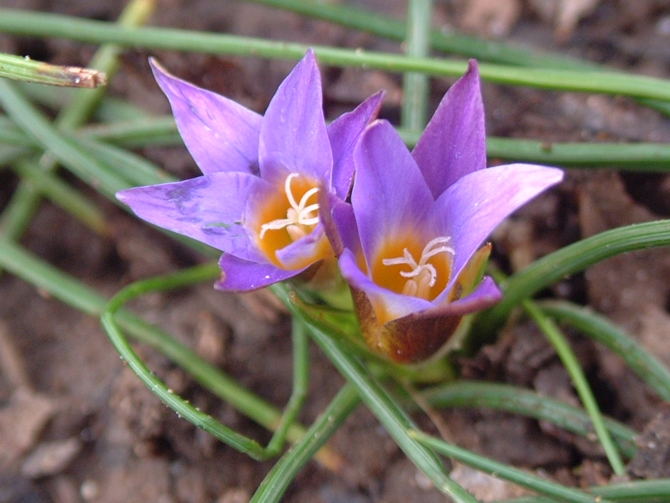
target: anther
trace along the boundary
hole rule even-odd
[[[268,230],[278,230],[286,228],[293,240],[306,235],[306,230],[302,226],[308,227],[318,224],[319,220],[318,213],[319,207],[318,203],[307,205],[310,198],[319,192],[319,187],[314,187],[305,192],[299,202],[296,201],[291,189],[291,183],[292,179],[298,177],[299,173],[292,173],[287,176],[284,184],[284,188],[290,207],[287,211],[287,218],[283,219],[278,219],[261,225],[260,232],[260,239],[262,239]]]
[[[427,260],[440,253],[447,253],[453,256],[455,252],[453,248],[446,245],[450,240],[450,237],[437,237],[427,243],[424,248],[418,263],[414,258],[410,251],[406,248],[403,249],[403,256],[389,259],[382,259],[382,264],[387,266],[396,265],[408,265],[412,269],[409,271],[400,271],[400,276],[410,279],[405,285],[403,289],[403,294],[412,295],[423,294],[429,288],[434,286],[437,281],[437,269]]]

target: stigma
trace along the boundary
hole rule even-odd
[[[429,298],[431,288],[437,283],[438,277],[438,273],[436,267],[428,261],[432,258],[441,253],[447,253],[451,259],[455,252],[453,248],[446,245],[450,241],[450,237],[437,237],[428,242],[423,249],[418,263],[408,248],[404,248],[402,257],[382,259],[382,264],[386,266],[399,265],[407,265],[411,269],[408,271],[400,271],[399,273],[402,277],[407,278],[402,290],[402,294],[412,296],[424,298]]]
[[[267,231],[286,229],[293,242],[307,235],[313,230],[313,226],[317,225],[319,221],[318,211],[320,207],[318,203],[309,204],[310,199],[319,192],[319,187],[314,187],[304,192],[298,203],[295,197],[291,185],[293,179],[300,176],[298,173],[292,173],[287,176],[284,185],[284,191],[289,204],[286,214],[286,218],[276,219],[261,225],[260,230],[259,238],[263,239]]]

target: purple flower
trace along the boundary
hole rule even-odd
[[[116,195],[140,217],[153,224],[200,241],[224,252],[219,262],[224,274],[216,286],[221,290],[248,291],[296,276],[314,264],[325,262],[334,256],[319,217],[319,193],[323,191],[341,198],[347,197],[353,176],[353,148],[364,129],[375,116],[381,104],[381,93],[371,97],[352,112],[344,115],[327,127],[323,115],[321,81],[314,54],[310,50],[283,82],[272,99],[263,117],[226,98],[171,76],[156,63],[151,62],[156,80],[169,99],[180,134],[203,175],[186,181],[134,188],[120,192]]]
[[[327,229],[338,255],[341,273],[350,286],[364,338],[373,349],[398,362],[415,362],[433,355],[455,331],[464,315],[489,307],[500,299],[501,293],[490,277],[480,278],[491,246],[482,246],[490,232],[510,213],[549,187],[562,180],[562,170],[522,163],[486,168],[484,113],[476,62],[471,60],[468,72],[448,91],[412,153],[408,151],[393,127],[384,120],[374,121],[364,132],[354,152],[356,175],[350,204],[331,196]]]

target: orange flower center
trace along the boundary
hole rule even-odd
[[[379,260],[375,260],[372,270],[372,279],[379,285],[401,294],[418,297],[431,301],[445,289],[449,281],[454,250],[448,244],[450,237],[438,237],[431,240],[421,248],[421,241],[414,236],[409,236],[402,242],[395,241],[385,243],[378,254]]]
[[[251,226],[255,231],[257,245],[273,264],[286,269],[277,259],[276,252],[311,233],[319,222],[318,184],[295,173],[291,173],[286,177],[282,190],[278,190],[275,196],[264,202],[256,220],[256,224]],[[291,264],[293,270],[325,257],[328,246],[320,246],[318,256],[305,258],[305,264]]]

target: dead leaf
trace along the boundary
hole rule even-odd
[[[461,18],[460,23],[461,28],[467,31],[473,32],[483,36],[494,37],[502,37],[510,33],[516,24],[521,14],[521,5],[519,0],[470,0],[464,4],[465,10]]]
[[[42,395],[20,388],[12,395],[8,404],[0,410],[0,471],[9,465],[30,449],[35,443],[39,435],[46,424],[53,415],[56,409],[55,403],[50,399]]]
[[[594,12],[600,0],[529,0],[529,6],[546,22],[552,24],[555,28],[554,35],[557,42],[564,43],[570,39],[579,21],[583,18]]]

